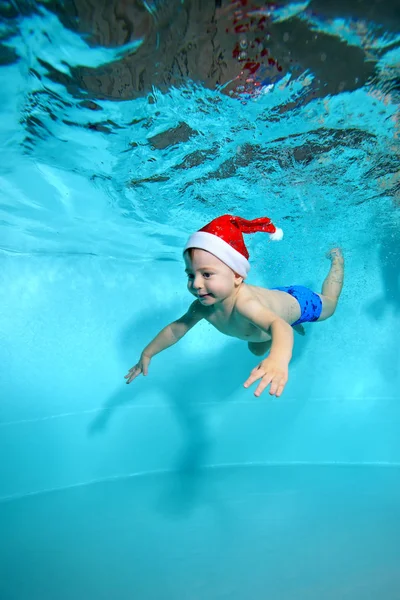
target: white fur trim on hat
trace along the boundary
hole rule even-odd
[[[190,236],[184,248],[184,252],[190,248],[196,248],[206,250],[218,258],[239,275],[245,279],[250,269],[250,265],[247,259],[239,252],[222,239],[216,235],[201,231],[198,231]]]

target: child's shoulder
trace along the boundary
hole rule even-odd
[[[254,308],[257,306],[261,305],[265,306],[267,300],[268,294],[268,290],[264,288],[247,284],[244,284],[241,288],[240,292],[237,297],[236,308],[241,312],[247,312],[247,310]]]
[[[241,302],[248,302],[253,300],[259,302],[263,302],[264,304],[266,298],[268,298],[270,291],[268,288],[243,283],[240,290],[240,294],[238,294],[238,299]]]
[[[269,292],[270,290],[264,286],[259,286],[247,284],[244,284],[246,289],[247,289],[254,294]]]

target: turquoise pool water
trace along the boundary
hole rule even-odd
[[[239,2],[97,3],[82,0],[62,3],[4,2],[0,8],[0,137],[3,149],[0,170],[0,454],[0,600],[154,599],[189,600],[400,599],[400,484],[399,323],[400,299],[399,168],[399,11],[389,2],[325,5],[321,2],[269,4]],[[297,336],[288,384],[281,399],[256,398],[242,386],[257,361],[244,344],[200,323],[180,342],[152,360],[149,376],[126,386],[123,377],[156,332],[183,313],[190,302],[181,254],[187,236],[215,217],[228,212],[248,218],[266,215],[285,231],[283,242],[271,243],[261,234],[247,238],[251,264],[249,283],[270,287],[298,283],[319,290],[329,265],[324,253],[339,244],[346,257],[346,282],[336,314],[327,322],[307,325],[305,337]]]

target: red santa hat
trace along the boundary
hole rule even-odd
[[[249,254],[244,242],[243,233],[248,234],[258,232],[268,232],[271,240],[278,241],[283,238],[283,231],[275,227],[269,218],[263,217],[252,220],[247,220],[237,216],[228,215],[224,215],[215,219],[195,233],[190,236],[184,248],[184,252],[191,248],[196,248],[205,250],[213,254],[238,274],[244,278],[246,277],[250,269],[250,265],[248,260]]]

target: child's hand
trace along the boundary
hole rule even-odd
[[[285,361],[279,362],[268,357],[250,372],[251,374],[247,381],[244,383],[244,387],[248,387],[256,381],[261,379],[254,394],[258,398],[268,385],[271,384],[269,394],[278,397],[282,394],[284,388],[288,380],[288,365]]]
[[[128,371],[127,375],[123,377],[128,380],[125,382],[128,384],[132,381],[139,375],[142,373],[145,377],[148,373],[148,367],[152,358],[144,354],[142,354],[140,358],[138,363]]]

